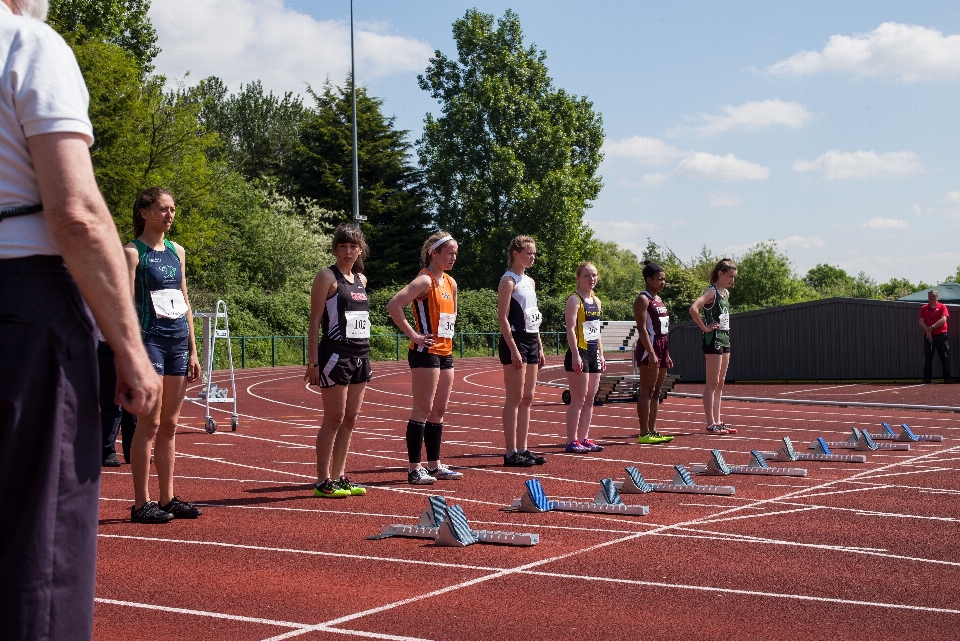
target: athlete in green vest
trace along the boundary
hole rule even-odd
[[[705,355],[706,379],[703,395],[703,402],[707,423],[706,432],[714,434],[729,434],[736,433],[736,429],[722,422],[720,416],[722,390],[730,358],[730,323],[729,288],[734,284],[737,274],[737,267],[731,260],[724,258],[718,262],[712,270],[710,284],[690,308],[690,315],[704,333],[703,351]]]

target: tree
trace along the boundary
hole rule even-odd
[[[161,50],[156,46],[157,36],[147,15],[151,4],[150,0],[51,0],[48,23],[71,44],[83,44],[87,42],[106,42],[116,45],[131,55],[142,72],[149,73],[153,70],[151,62]]]
[[[604,299],[633,301],[637,294],[644,289],[644,280],[642,274],[643,266],[632,251],[622,248],[613,241],[594,241],[588,254],[588,259],[596,265],[598,273],[597,293]],[[571,274],[569,280],[572,287],[574,281]]]
[[[372,253],[366,264],[372,289],[389,283],[409,280],[418,270],[421,246],[428,234],[429,218],[425,207],[421,176],[409,158],[410,145],[406,140],[408,131],[394,129],[394,118],[383,116],[381,99],[370,96],[365,87],[357,87],[357,129],[359,210],[368,220],[361,225]],[[291,194],[315,200],[321,208],[335,213],[333,223],[352,219],[352,144],[351,99],[349,89],[335,87],[327,81],[321,93],[311,92],[316,104],[304,123],[290,163],[284,173]]]
[[[932,286],[922,282],[915,284],[911,283],[909,279],[893,278],[891,280],[878,286],[880,294],[883,298],[890,300],[895,300],[915,292],[928,289]]]
[[[824,264],[819,264],[809,270],[803,281],[815,290],[820,298],[839,297],[877,299],[882,297],[881,287],[862,270],[855,278],[851,276],[840,267]]]
[[[776,306],[816,299],[816,292],[794,273],[792,263],[786,254],[779,252],[774,242],[770,241],[758,244],[737,259],[738,273],[735,285],[731,288],[730,303],[739,311]]]
[[[515,234],[529,234],[537,240],[540,257],[532,272],[541,291],[550,293],[568,290],[575,265],[586,256],[592,235],[582,218],[589,202],[598,196],[602,182],[595,174],[601,160],[602,124],[590,101],[555,88],[547,74],[546,52],[524,46],[519,17],[508,9],[495,26],[493,16],[471,9],[452,26],[458,57],[453,60],[437,50],[424,75],[419,76],[419,85],[441,104],[442,117],[426,116],[423,137],[417,143],[436,224],[454,234],[463,246],[455,273],[465,287],[490,287],[504,267],[506,245]]]

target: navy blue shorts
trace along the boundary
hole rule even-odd
[[[144,333],[143,340],[148,356],[157,373],[162,376],[186,376],[188,371],[189,355],[189,335],[181,338],[166,338]]]

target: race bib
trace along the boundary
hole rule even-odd
[[[725,331],[730,331],[730,322],[729,313],[720,313],[718,320],[719,322],[719,329]]]
[[[366,339],[370,338],[369,311],[345,311],[346,329],[346,337],[352,339]]]
[[[537,307],[533,307],[524,310],[525,331],[534,333],[538,331],[542,321],[542,316]]]
[[[453,339],[454,334],[454,330],[456,318],[456,314],[440,313],[439,325],[437,335],[441,338]]]
[[[660,316],[661,334],[667,336],[665,335],[669,335],[669,330],[670,320],[668,315],[666,316]]]
[[[597,318],[596,320],[583,321],[583,338],[585,342],[590,342],[598,340],[600,336],[600,331],[601,321]]]
[[[187,304],[180,289],[163,289],[151,291],[150,293],[155,313],[158,318],[171,319],[176,319],[183,318],[187,312]]]

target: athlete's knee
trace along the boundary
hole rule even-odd
[[[519,404],[523,406],[531,406],[534,399],[534,395],[533,391],[528,391],[530,392],[525,392],[521,395]]]

